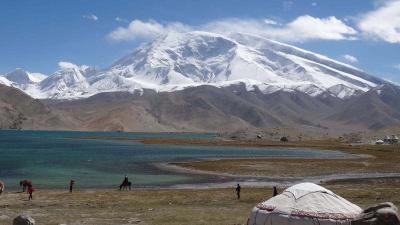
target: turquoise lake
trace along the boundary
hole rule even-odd
[[[0,134],[0,180],[4,181],[9,189],[17,189],[19,180],[26,179],[31,179],[35,187],[44,188],[66,188],[70,179],[76,180],[76,188],[113,188],[118,186],[126,174],[135,187],[166,187],[178,184],[190,184],[212,182],[217,178],[211,176],[183,174],[165,171],[161,170],[154,166],[155,163],[177,161],[212,158],[237,157],[276,157],[280,156],[295,157],[322,157],[327,158],[348,156],[347,154],[337,151],[328,151],[304,149],[267,148],[177,145],[147,144],[131,141],[117,140],[81,139],[85,137],[128,137],[132,138],[155,137],[194,138],[214,138],[214,134],[166,133],[148,133],[84,132],[46,131],[18,131],[2,130]]]

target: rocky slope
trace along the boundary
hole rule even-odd
[[[326,98],[322,96],[313,97],[301,92],[291,92],[279,91],[266,95],[258,90],[248,92],[243,84],[226,88],[219,88],[211,86],[200,86],[173,92],[156,92],[152,90],[146,90],[142,92],[130,93],[126,92],[102,93],[86,99],[53,103],[51,106],[59,111],[67,111],[76,118],[80,119],[81,128],[92,130],[162,131],[203,131],[224,132],[245,129],[259,129],[279,127],[287,127],[302,130],[315,130],[321,132],[332,132],[336,133],[370,129],[375,130],[400,125],[399,116],[400,110],[397,104],[392,101],[397,101],[394,96],[400,97],[399,89],[395,86],[381,86],[380,96],[385,96],[375,102],[368,101],[377,89],[364,93],[359,96],[345,100],[336,97]],[[393,96],[393,89],[397,91]],[[377,113],[372,109],[376,109]]]
[[[70,117],[67,115],[63,116],[63,112],[58,112],[52,109],[39,100],[32,98],[18,89],[0,84],[0,129],[49,129],[53,130],[68,129],[73,129],[75,128],[74,124],[70,123]]]
[[[221,88],[210,86],[199,86],[173,92],[158,92],[146,89],[132,93],[128,92],[115,92],[101,93],[87,98],[67,101],[51,100],[35,100],[17,89],[5,86],[0,86],[0,113],[1,129],[54,129],[77,130],[106,131],[146,131],[150,132],[171,131],[222,132],[232,132],[238,130],[260,130],[281,127],[292,128],[300,131],[324,134],[329,133],[339,133],[355,131],[377,130],[400,127],[400,110],[398,102],[400,98],[400,90],[397,86],[386,85],[380,86],[354,97],[347,99],[329,96],[310,96],[301,92],[290,92],[282,91],[266,94],[258,90],[248,91],[243,84]]]

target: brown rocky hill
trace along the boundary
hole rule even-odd
[[[247,91],[244,87],[239,85],[234,87],[220,88],[209,86],[203,86],[185,89],[181,91],[169,92],[157,92],[150,90],[146,90],[132,94],[128,93],[102,93],[86,99],[51,103],[50,107],[66,113],[80,121],[79,129],[90,130],[118,130],[141,131],[206,131],[219,132],[236,130],[246,128],[270,128],[284,126],[301,127],[301,126],[321,128],[327,113],[333,110],[334,106],[325,103],[318,99],[299,92],[278,92],[266,95],[256,90],[251,92]]]
[[[391,127],[400,126],[400,88],[394,85],[387,84],[379,86],[361,95],[354,97],[344,104],[342,105],[340,110],[328,119],[339,122],[343,125],[350,125],[362,129],[376,130]]]
[[[0,129],[47,129],[51,130],[68,129],[74,129],[74,125],[68,122],[69,118],[68,115],[64,116],[62,112],[58,112],[52,109],[39,100],[34,99],[18,89],[0,84]]]
[[[63,101],[47,100],[35,100],[15,88],[0,86],[0,113],[1,129],[36,129],[110,131],[139,131],[154,132],[177,131],[212,132],[230,132],[238,130],[256,130],[280,127],[287,127],[307,131],[314,130],[320,132],[343,132],[372,130],[393,129],[400,126],[400,90],[397,86],[385,84],[348,99],[341,99],[324,93],[315,97],[296,91],[279,91],[269,94],[264,94],[257,89],[249,91],[242,85],[231,86],[226,88],[219,88],[211,86],[199,86],[173,92],[157,92],[147,89],[133,93],[117,92],[101,93],[85,99]]]

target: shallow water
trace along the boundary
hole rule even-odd
[[[276,157],[280,156],[295,157],[347,157],[347,154],[337,151],[301,149],[239,147],[214,146],[193,146],[146,144],[132,141],[114,140],[106,140],[80,139],[84,137],[130,137],[134,138],[149,137],[198,138],[214,138],[214,134],[164,133],[135,133],[93,132],[22,131],[0,131],[0,180],[4,180],[9,188],[16,189],[19,179],[31,179],[36,187],[43,188],[66,188],[70,179],[76,180],[76,187],[87,188],[106,188],[118,186],[126,173],[135,186],[150,187],[169,186],[183,184],[206,183],[218,179],[210,176],[182,174],[160,170],[153,166],[154,163],[173,161],[180,161],[192,159],[235,157]]]

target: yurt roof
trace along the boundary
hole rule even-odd
[[[333,195],[335,194],[331,191],[321,186],[317,185],[313,183],[302,183],[295,185],[288,188],[283,192],[292,194],[295,198],[296,199],[300,198],[308,194],[315,192],[323,192],[328,193]]]
[[[264,202],[257,205],[257,208],[264,210],[268,213],[279,213],[293,216],[304,217],[310,217],[339,220],[344,219],[351,219],[357,216],[362,210],[360,207],[335,194],[331,191],[318,185],[311,183],[302,183],[293,186],[287,189],[281,194],[274,197]]]

